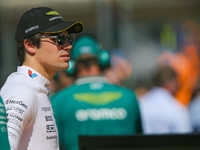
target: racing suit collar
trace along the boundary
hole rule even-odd
[[[18,66],[17,71],[22,73],[26,76],[33,80],[38,84],[48,90],[49,90],[48,87],[50,83],[51,82],[35,70],[30,67],[26,66]]]

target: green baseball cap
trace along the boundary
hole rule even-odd
[[[71,59],[76,61],[81,56],[85,54],[91,54],[98,58],[99,57],[101,48],[99,42],[94,39],[93,37],[87,36],[83,36],[81,37],[77,40],[75,42],[71,51],[70,50],[70,55]]]

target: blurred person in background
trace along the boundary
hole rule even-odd
[[[195,22],[188,20],[186,20],[181,24],[179,28],[175,30],[172,25],[164,28],[164,31],[161,32],[161,45],[164,49],[164,51],[159,55],[158,60],[160,64],[164,64],[169,66],[171,67],[176,71],[180,87],[179,88],[175,94],[176,99],[186,106],[189,104],[192,97],[192,94],[198,80],[199,80],[200,62],[200,35],[199,28]]]
[[[62,16],[60,16],[58,12],[48,7],[37,7],[27,11],[22,15],[18,23],[16,31],[15,38],[18,44],[17,51],[18,57],[20,64],[17,69],[17,72],[12,73],[7,79],[1,90],[1,95],[5,105],[8,121],[7,126],[10,146],[12,150],[59,150],[58,133],[54,116],[49,97],[48,98],[49,91],[48,87],[53,76],[59,70],[66,70],[69,66],[69,52],[75,39],[75,35],[74,34],[82,32],[83,26],[81,22],[67,22],[63,20]]]
[[[179,87],[177,79],[177,75],[174,70],[170,67],[166,66],[159,66],[157,70],[156,70],[152,80],[153,80],[153,85],[151,89],[145,94],[141,96],[139,101],[140,105],[142,121],[143,125],[144,134],[157,134],[178,133],[187,133],[192,131],[188,110],[183,104],[176,100],[174,96]]]
[[[142,128],[140,112],[138,101],[135,94],[132,90],[110,83],[108,79],[102,75],[103,70],[110,66],[110,59],[108,54],[103,51],[98,41],[91,36],[85,35],[80,37],[76,41],[70,53],[71,58],[74,62],[74,68],[69,72],[75,79],[75,83],[71,86],[59,92],[53,97],[51,99],[53,109],[59,134],[60,146],[62,150],[78,150],[78,135],[130,135],[138,133],[142,133]]]
[[[64,71],[60,71],[56,72],[56,73],[53,77],[49,86],[50,92],[50,96],[52,96],[56,93],[65,88],[68,87],[74,83],[74,78],[68,75],[66,71],[67,70],[62,70]]]
[[[195,88],[190,102],[188,107],[189,109],[191,121],[193,132],[198,132],[196,133],[200,132],[200,82],[199,80]]]
[[[123,81],[124,81],[130,77],[132,72],[132,67],[131,65],[121,52],[117,51],[117,53],[115,50],[115,52],[111,54],[111,64],[110,68],[106,69],[103,74],[109,79],[111,83],[119,85],[122,85]]]
[[[8,139],[7,124],[7,119],[5,107],[3,101],[1,97],[0,98],[0,150],[10,150],[10,145]]]

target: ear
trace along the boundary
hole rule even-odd
[[[35,47],[29,39],[25,39],[24,41],[24,45],[26,49],[29,53],[34,54],[36,51],[36,45]]]

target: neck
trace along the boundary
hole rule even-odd
[[[79,71],[76,76],[76,78],[82,77],[85,76],[96,76],[101,74],[101,69],[100,71],[99,67],[98,67],[92,66],[94,67],[86,68],[79,69]]]
[[[27,66],[35,70],[43,76],[50,81],[51,81],[51,80],[56,72],[57,71],[50,71],[46,70],[43,66],[40,65],[35,62],[36,63],[32,62],[25,62],[24,61],[23,66]]]

